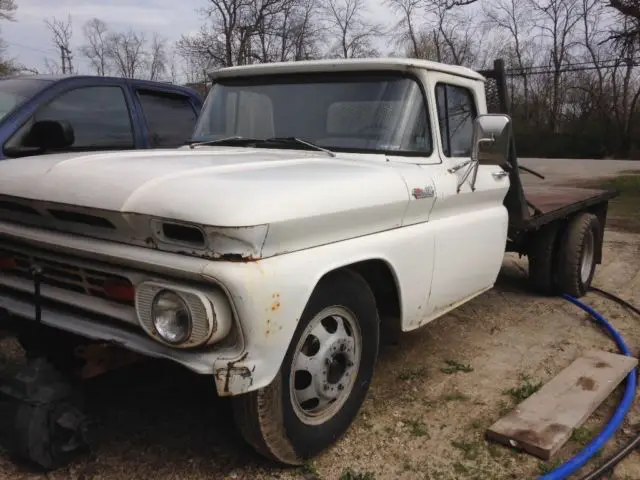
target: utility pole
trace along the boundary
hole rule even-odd
[[[63,45],[60,45],[59,48],[60,48],[61,62],[62,73],[65,74],[66,74],[66,61],[65,50]]]
[[[61,62],[62,73],[65,74],[70,73],[68,74],[73,74],[72,59],[71,51],[64,45],[60,45],[59,48],[60,48]]]
[[[64,45],[64,49],[67,62],[67,69],[69,74],[73,74],[72,56],[71,51],[70,49],[65,46]]]

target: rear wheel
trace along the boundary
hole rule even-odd
[[[316,288],[306,307],[278,374],[272,383],[263,389],[233,398],[235,419],[244,438],[261,454],[286,464],[299,465],[334,443],[349,427],[361,406],[370,385],[377,356],[379,340],[379,320],[373,293],[362,277],[352,271],[343,271],[326,276]]]
[[[559,291],[575,297],[583,297],[589,289],[595,272],[596,262],[596,251],[601,231],[601,225],[596,215],[585,213],[577,216],[571,220],[565,231],[560,244],[557,269],[557,283]]]

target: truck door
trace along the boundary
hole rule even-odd
[[[474,175],[466,164],[471,158],[474,120],[478,113],[487,111],[483,93],[484,85],[481,81],[432,71],[429,76],[432,102],[435,112],[438,133],[436,141],[443,167],[436,179],[438,196],[429,220],[439,223],[439,227],[436,231],[433,282],[427,310],[433,314],[450,309],[493,286],[502,265],[506,243],[508,223],[508,214],[503,202],[509,187],[509,178],[498,165],[479,165],[475,177],[475,188],[471,189]]]

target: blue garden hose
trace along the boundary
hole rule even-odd
[[[565,479],[583,466],[607,443],[620,427],[632,405],[636,393],[637,375],[635,367],[627,376],[625,393],[613,416],[602,431],[581,451],[576,455],[552,471],[538,478],[538,480],[554,480]],[[564,298],[591,315],[595,321],[607,331],[613,338],[622,354],[632,356],[622,337],[604,317],[592,308],[573,297],[568,295],[563,295]]]

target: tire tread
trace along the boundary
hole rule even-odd
[[[289,439],[285,430],[281,400],[283,384],[282,377],[279,371],[271,384],[261,389],[237,396],[232,398],[234,418],[242,436],[257,452],[266,457],[281,463],[296,466],[303,464],[306,458],[298,453]],[[357,286],[358,300],[370,302],[375,306],[375,297],[369,285],[362,276],[351,270],[342,270],[330,274],[322,279],[317,288],[322,288],[323,284],[328,284],[333,288],[341,282],[349,282]],[[379,338],[376,336],[376,352]],[[313,303],[313,294],[309,303]]]
[[[279,462],[291,465],[299,465],[303,463],[296,453],[284,430],[282,419],[282,413],[279,404],[281,385],[279,374],[271,384],[264,388],[234,398],[233,405],[235,421],[244,439],[259,453],[266,457]]]
[[[560,245],[559,256],[560,261],[557,272],[559,291],[575,297],[582,297],[586,292],[588,285],[583,285],[580,274],[583,245],[582,240],[587,233],[589,229],[599,230],[599,221],[596,215],[589,213],[583,213],[574,218],[568,225]]]

